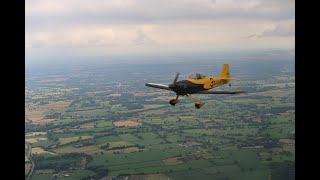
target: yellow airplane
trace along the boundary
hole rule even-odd
[[[234,80],[237,78],[230,78],[229,68],[229,64],[223,64],[220,76],[216,77],[210,76],[206,76],[202,74],[198,73],[192,73],[186,80],[177,81],[179,74],[178,72],[172,84],[167,85],[152,83],[145,83],[146,86],[156,88],[173,91],[175,92],[177,96],[175,99],[172,99],[168,102],[173,106],[179,102],[178,98],[180,95],[182,96],[186,95],[194,104],[195,102],[195,107],[199,109],[201,107],[206,103],[202,102],[196,102],[191,96],[191,94],[235,94],[244,93],[244,91],[207,91],[210,89],[215,88],[228,83],[231,81],[229,80]],[[231,84],[228,85],[231,86]]]

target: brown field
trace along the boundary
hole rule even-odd
[[[54,152],[61,154],[62,153],[69,153],[73,152],[82,153],[93,154],[103,152],[103,153],[107,153],[107,151],[103,149],[101,149],[97,146],[93,145],[89,146],[87,146],[76,148],[71,146],[67,147],[54,150]]]
[[[63,110],[69,106],[71,102],[72,101],[58,101],[54,102],[51,102],[48,104],[43,105],[43,107],[46,111],[48,108],[48,110],[52,109],[53,110],[60,111],[58,110]]]
[[[49,102],[49,103],[38,107],[34,106],[32,107],[36,109],[29,110],[28,108],[25,108],[25,119],[28,119],[32,121],[33,123],[38,124],[46,123],[55,120],[53,119],[44,119],[47,112],[51,110],[60,111],[64,110],[66,108],[70,105],[71,101],[59,101],[55,102]]]
[[[30,143],[35,143],[36,142],[48,140],[47,138],[29,138],[31,139],[26,139],[24,140]]]
[[[25,163],[25,175],[28,175],[29,172],[31,167],[31,163]]]
[[[166,165],[176,165],[181,164],[184,162],[180,160],[179,160],[175,157],[176,158],[171,158],[163,160],[161,161]]]
[[[106,97],[111,97],[109,96],[114,97],[120,97],[122,95],[118,93],[114,93],[109,95]]]
[[[142,125],[142,123],[134,121],[115,121],[117,122],[113,122],[113,126],[119,127],[120,126],[138,126]]]
[[[25,118],[33,122],[37,122],[43,120],[45,117],[46,116],[40,113],[42,112],[36,112],[38,113],[35,112],[31,113],[27,113],[25,117],[27,117]]]
[[[80,125],[81,130],[83,127],[83,129],[87,129],[94,128],[94,124],[92,123],[88,123]]]
[[[31,153],[34,154],[42,154],[46,153],[55,155],[55,153],[43,150],[43,149],[39,147],[34,147],[36,148],[32,148]]]

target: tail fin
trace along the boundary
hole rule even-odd
[[[223,64],[222,69],[220,74],[220,78],[223,79],[227,79],[225,80],[230,79],[229,66],[229,64]]]
[[[225,80],[238,80],[238,78],[236,78],[230,77],[229,66],[229,64],[223,64],[222,69],[220,75],[220,79]]]

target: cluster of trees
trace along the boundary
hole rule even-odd
[[[89,146],[95,144],[95,140],[89,139],[91,140],[85,140],[81,141],[81,143],[79,143],[80,141],[79,139],[78,141],[79,142],[73,146],[78,147]]]
[[[89,155],[84,153],[67,153],[65,154],[61,154],[63,155],[44,157],[46,156],[34,156],[33,159],[35,163],[35,167],[38,169],[52,169],[56,171],[67,170],[71,168],[72,166],[76,166],[80,164],[81,158],[86,158],[86,162],[87,164],[93,160],[92,156]]]
[[[107,144],[100,147],[101,149],[110,150],[120,150],[132,147],[136,147],[140,149],[144,149],[146,147],[143,145],[136,144],[134,145],[128,145],[124,146],[126,145],[120,146],[115,146],[111,148],[109,148],[110,146],[108,142]]]
[[[264,148],[271,149],[271,148],[280,147],[279,139],[265,138],[258,139],[252,138],[250,138],[250,137],[246,139],[243,143],[238,145],[239,148],[243,147],[260,146],[264,146]]]
[[[55,114],[50,114],[45,116],[45,119],[59,119],[61,117],[61,113],[53,113]]]

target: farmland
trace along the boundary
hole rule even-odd
[[[89,67],[78,64],[58,68],[49,74],[44,70],[26,74],[26,113],[25,126],[26,140],[32,147],[32,156],[35,170],[30,179],[49,179],[53,177],[60,179],[97,179],[107,176],[121,177],[126,175],[130,180],[163,179],[263,179],[272,179],[273,175],[286,177],[286,171],[294,170],[295,154],[295,87],[292,61],[283,61],[266,62],[262,65],[249,61],[230,63],[231,74],[241,79],[232,83],[232,87],[222,87],[217,89],[236,89],[248,91],[249,93],[238,95],[192,95],[195,99],[207,103],[199,110],[188,99],[182,96],[178,105],[172,106],[167,101],[175,95],[166,91],[145,87],[144,82],[151,82],[167,84],[173,82],[174,70],[181,67],[177,64],[171,64],[170,68],[164,65],[116,65],[112,66],[97,64],[93,64]],[[202,62],[180,70],[186,76],[195,70],[210,75],[212,63]],[[27,175],[31,165],[26,159],[25,164]],[[218,75],[221,65],[217,63],[214,74]],[[255,77],[258,68],[264,69]],[[83,69],[75,73],[72,68]],[[292,72],[282,71],[289,68]]]

